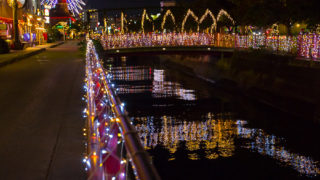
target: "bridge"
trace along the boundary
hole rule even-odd
[[[152,132],[149,132],[144,125],[137,125],[133,126],[127,115],[125,108],[125,104],[121,103],[117,95],[123,93],[124,88],[114,90],[112,82],[113,78],[112,72],[106,71],[103,68],[92,41],[88,39],[86,61],[87,61],[86,72],[87,107],[84,112],[87,119],[87,127],[84,131],[88,139],[88,155],[84,158],[89,174],[89,179],[124,179],[128,178],[149,179],[159,179],[159,175],[151,162],[144,148],[154,147],[156,144],[145,144],[153,141],[149,138],[154,138]],[[149,34],[131,34],[105,35],[100,39],[107,56],[111,56],[128,55],[136,53],[140,55],[144,53],[158,53],[197,52],[202,54],[207,53],[231,53],[236,49],[246,49],[250,48],[257,49],[264,47],[268,48],[272,51],[309,58],[319,58],[319,50],[318,41],[310,41],[310,39],[318,39],[319,35],[301,35],[296,37],[284,36],[266,36],[260,35],[252,36],[209,34],[211,33],[151,33]],[[302,173],[305,173],[304,169],[299,168],[300,162],[307,163],[302,166],[307,168],[313,174],[317,174],[317,167],[305,157],[299,156],[299,163],[292,164],[293,168]],[[259,130],[248,129],[241,126],[241,121],[233,133],[242,138],[256,139],[261,137],[251,137],[249,132]],[[287,161],[295,161],[298,157],[296,154],[285,151],[273,152],[267,148],[269,155],[276,159],[283,159],[279,154],[286,153]],[[173,138],[188,140],[190,134],[186,133],[181,137],[175,137]],[[176,135],[180,135],[182,126],[174,129]],[[260,144],[258,144],[251,150],[260,151]],[[192,96],[186,95],[182,95],[184,96],[192,99]],[[145,139],[147,142],[141,142],[140,139]],[[191,135],[199,134],[194,132]],[[308,167],[306,164],[312,164]]]
[[[149,33],[148,34],[142,33],[130,34],[132,33],[113,35],[103,35],[101,38],[101,43],[109,56],[120,54],[125,55],[135,53],[152,53],[156,52],[161,53],[182,53],[186,51],[190,52],[213,53],[231,53],[236,49],[265,49],[275,53],[292,55],[305,58],[318,59],[320,56],[320,34],[303,34],[296,36],[268,36],[263,34],[259,35],[244,35],[232,34],[210,33],[201,33]]]

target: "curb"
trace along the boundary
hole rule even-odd
[[[64,42],[61,42],[50,46],[46,48],[43,48],[33,51],[32,52],[19,55],[8,60],[3,62],[0,62],[0,67],[2,67],[10,64],[23,59],[33,56],[40,53],[44,51],[48,48],[53,48],[58,46],[64,44]]]
[[[61,42],[50,46],[47,48],[53,48],[58,46],[64,44],[64,41]]]

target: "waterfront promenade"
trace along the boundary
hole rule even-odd
[[[85,173],[81,161],[82,155],[85,149],[83,137],[81,132],[84,125],[84,121],[81,117],[81,111],[85,105],[81,102],[84,73],[84,62],[78,50],[77,41],[71,41],[64,44],[18,62],[0,68],[0,120],[1,124],[0,129],[0,156],[1,162],[0,175],[0,179],[85,179]]]

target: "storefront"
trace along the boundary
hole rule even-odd
[[[31,45],[42,44],[46,42],[46,38],[45,19],[41,17],[45,14],[39,9],[40,5],[36,3],[38,1],[30,0],[18,0],[18,18],[19,38],[21,42],[29,46]],[[0,38],[4,39],[11,44],[13,39],[13,22],[12,15],[13,17],[12,9],[10,6],[11,0],[0,0]]]
[[[12,35],[12,29],[13,25],[12,23],[12,19],[1,17],[0,18],[0,38],[7,40],[7,39],[11,39]]]

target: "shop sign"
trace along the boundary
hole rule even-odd
[[[49,24],[50,22],[50,17],[44,17],[45,19],[45,23]]]

